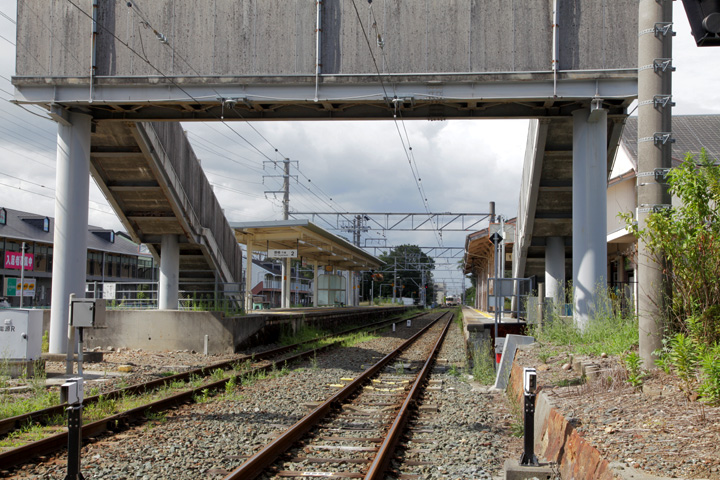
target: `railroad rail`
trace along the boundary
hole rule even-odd
[[[385,328],[390,324],[398,322],[399,318],[392,318],[291,345],[277,348],[253,355],[243,355],[231,361],[226,361],[180,373],[170,376],[114,390],[105,394],[89,397],[84,400],[84,405],[98,402],[102,398],[111,400],[149,392],[177,382],[188,382],[195,377],[209,377],[216,369],[229,370],[244,362],[254,362],[256,365],[247,371],[195,387],[153,402],[82,425],[82,439],[106,433],[116,433],[131,424],[143,421],[147,418],[148,414],[162,412],[182,404],[193,402],[196,396],[203,395],[205,391],[214,392],[223,390],[229,381],[260,372],[267,372],[293,362],[313,357],[317,354],[337,347],[340,341],[330,343],[326,345],[312,348],[272,361],[272,359],[319,341],[363,331],[373,332]],[[37,456],[44,455],[63,449],[67,446],[67,431],[62,432],[0,453],[0,469],[7,469],[26,462]],[[30,423],[36,422],[40,423],[54,416],[63,415],[68,404],[61,404],[44,409],[0,420],[0,435],[5,435]],[[423,316],[422,312],[407,318],[411,320]]]
[[[256,478],[264,472],[280,477],[334,477],[376,479],[383,478],[410,414],[410,408],[418,398],[449,326],[452,322],[453,314],[446,312],[439,315],[434,321],[354,379],[345,379],[348,383],[295,424],[256,453],[228,475],[225,480],[247,480]],[[408,371],[419,370],[411,379],[397,371],[388,371],[391,362],[428,334],[429,330],[446,316],[447,320],[439,335],[422,362],[414,361],[407,365]],[[288,470],[275,466],[281,457],[289,453],[297,442],[301,442],[300,449],[304,452],[343,451],[352,455],[348,458],[293,456],[288,462],[294,469]],[[343,433],[363,431],[373,436],[356,437],[345,435],[307,435],[313,429],[325,432],[339,432]],[[326,471],[308,471],[296,469],[309,463],[326,465]],[[343,471],[327,471],[332,464],[345,466]],[[354,426],[348,419],[358,417],[364,421]],[[401,369],[404,373],[407,363],[401,362]]]

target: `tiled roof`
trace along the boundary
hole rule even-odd
[[[673,116],[672,123],[673,136],[676,141],[672,147],[674,163],[682,161],[688,151],[697,156],[704,147],[710,157],[720,161],[720,115],[680,115]],[[629,117],[626,122],[621,141],[631,157],[633,163],[637,164],[638,117]]]
[[[49,217],[49,228],[46,233],[43,229],[43,221],[47,217],[26,212],[6,208],[6,225],[0,225],[0,237],[10,238],[15,240],[53,244],[54,226],[54,217]],[[139,245],[131,241],[125,234],[113,232],[115,241],[110,241],[110,230],[94,226],[88,226],[87,243],[89,250],[101,251],[118,254],[137,255],[149,255],[149,253]]]

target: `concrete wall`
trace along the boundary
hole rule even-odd
[[[315,75],[316,0],[156,0],[129,7],[126,2],[98,2],[97,76],[159,76],[157,69],[167,75],[188,77],[183,82],[196,83],[192,78],[253,75]],[[505,0],[375,0],[372,5],[384,43],[384,51],[377,46],[376,33],[372,28],[367,2],[358,2],[359,19],[350,0],[327,0],[322,3],[321,65],[324,74],[376,74],[359,21],[363,24],[381,71],[394,73],[487,72],[515,72],[550,71],[552,56],[552,0],[534,0],[530,2],[509,2]],[[57,76],[88,77],[90,69],[92,0],[76,1],[86,15],[64,0],[27,0],[18,3],[18,43],[25,47],[17,49],[17,74],[21,76]],[[559,33],[559,68],[571,70],[634,68],[637,62],[637,2],[633,0],[557,0],[561,14]],[[152,29],[164,34],[169,44],[160,43]]]
[[[305,314],[278,315],[274,314],[224,318],[220,313],[214,312],[141,310],[111,310],[106,312],[106,327],[86,330],[84,336],[86,348],[91,349],[96,347],[105,348],[110,346],[155,351],[192,350],[204,352],[204,335],[209,335],[208,353],[213,354],[233,353],[239,350],[276,341],[283,332],[293,332],[305,325],[328,329],[374,322],[392,315],[398,315],[413,308],[398,307],[380,308],[348,309],[309,312]],[[50,310],[45,310],[43,320],[43,331],[49,330]]]

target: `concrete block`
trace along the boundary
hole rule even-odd
[[[553,477],[553,473],[548,463],[542,463],[538,466],[520,466],[518,460],[508,459],[504,462],[505,480],[528,480],[532,479],[543,480],[549,480]]]
[[[497,372],[494,388],[504,389],[507,387],[508,381],[515,355],[518,345],[526,345],[534,342],[534,338],[529,336],[510,334],[506,336],[501,359]]]

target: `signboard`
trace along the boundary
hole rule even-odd
[[[107,300],[108,299],[115,299],[116,297],[116,283],[104,283],[103,286],[103,294],[102,298]]]
[[[23,297],[32,297],[35,295],[36,279],[32,278],[24,278],[24,287],[20,287],[20,278],[6,277],[4,287],[4,296],[20,296],[20,291],[23,290]]]
[[[6,251],[4,258],[4,268],[9,269],[15,269],[20,270],[22,266],[23,261],[23,257],[21,252],[16,252]],[[27,253],[24,256],[24,264],[25,262],[24,270],[28,271],[32,271],[34,266],[34,255]]]
[[[298,254],[297,249],[268,249],[268,252],[267,256],[271,258],[297,258]]]

